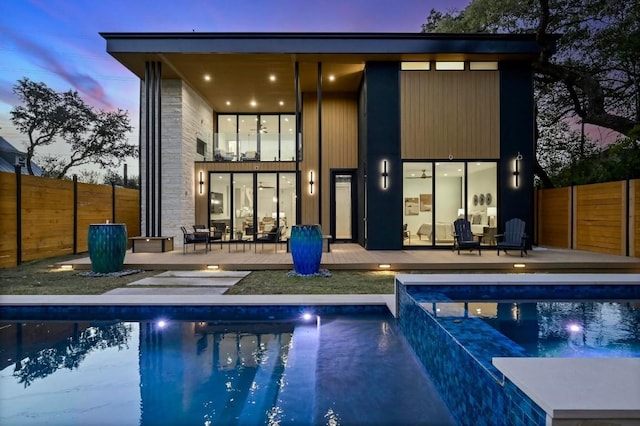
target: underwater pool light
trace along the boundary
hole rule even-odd
[[[568,325],[567,328],[570,332],[578,332],[582,331],[582,327],[580,325],[573,323],[572,323]]]
[[[164,320],[158,320],[157,323],[156,323],[159,328],[164,328],[169,324]]]
[[[312,319],[313,317],[314,316],[310,313],[306,312],[302,314],[302,316],[303,320],[308,321]]]

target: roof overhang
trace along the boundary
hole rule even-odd
[[[365,33],[195,33],[100,33],[107,42],[107,52],[140,78],[144,79],[146,61],[158,61],[163,63],[162,77],[166,79],[182,79],[201,93],[217,112],[261,112],[293,111],[294,93],[294,65],[298,62],[302,92],[316,91],[318,63],[322,64],[322,76],[334,75],[335,81],[323,85],[323,92],[356,92],[361,82],[364,65],[370,61],[421,61],[444,60],[450,61],[473,60],[499,61],[504,60],[533,62],[541,51],[533,34],[506,35],[502,34]],[[252,98],[260,98],[258,107],[250,108],[248,102]],[[276,77],[275,82],[267,79],[272,75]]]

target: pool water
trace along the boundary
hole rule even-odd
[[[541,357],[640,357],[640,301],[545,301],[533,302],[524,301],[458,302],[440,302],[422,305],[444,324],[451,328],[460,327],[464,321],[479,318],[522,348],[528,356]]]
[[[431,380],[399,331],[394,319],[387,315],[341,316],[314,316],[306,320],[247,322],[211,321],[204,319],[185,321],[60,322],[17,321],[0,325],[0,424],[103,425],[199,424],[204,425],[251,424],[401,425],[405,424],[444,425],[456,423],[437,393]]]

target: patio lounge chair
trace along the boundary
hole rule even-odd
[[[453,250],[457,249],[459,255],[461,249],[467,249],[471,250],[476,249],[481,257],[481,245],[482,235],[474,236],[471,230],[471,226],[469,221],[461,218],[454,221],[454,239]]]
[[[223,231],[218,231],[216,227],[212,227],[211,229],[207,229],[205,225],[199,224],[201,225],[193,225],[194,233],[201,233],[205,234],[208,238],[208,247],[211,251],[211,243],[219,241],[222,249]]]
[[[262,243],[262,249],[264,249],[264,243],[273,243],[275,246],[275,250],[277,253],[278,244],[282,241],[280,241],[284,227],[282,226],[273,226],[269,232],[265,233],[261,233],[255,240],[254,251],[257,251],[257,244],[258,242]]]
[[[501,248],[507,255],[507,249],[520,250],[520,256],[523,257],[523,254],[528,254],[526,248],[527,237],[525,231],[525,222],[518,218],[509,219],[505,224],[505,230],[504,234],[499,234],[495,235],[498,255],[499,256]]]
[[[195,252],[197,243],[203,243],[205,246],[205,254],[208,250],[209,243],[207,238],[209,238],[207,234],[202,232],[195,233],[189,233],[186,228],[182,225],[181,229],[183,233],[183,254],[185,254],[187,250],[187,244],[193,244],[194,250]]]

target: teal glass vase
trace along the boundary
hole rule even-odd
[[[311,275],[319,272],[322,255],[322,231],[320,225],[294,225],[291,230],[290,241],[290,250],[292,255],[295,273],[302,275]]]
[[[108,273],[121,271],[123,267],[124,259],[127,247],[127,233],[126,224],[90,224],[88,234],[88,248],[93,272],[98,273]]]

